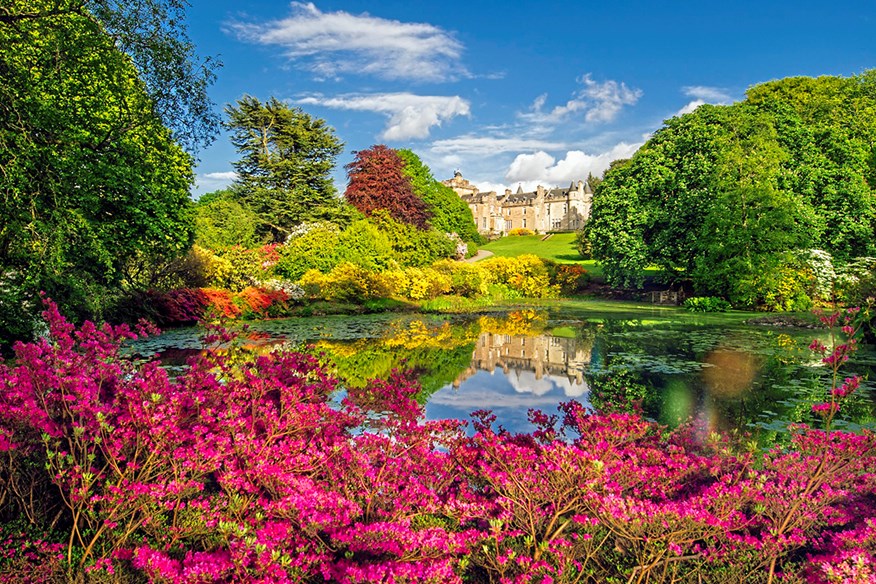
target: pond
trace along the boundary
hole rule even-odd
[[[423,387],[420,397],[428,419],[467,418],[473,410],[490,409],[496,414],[498,423],[512,431],[530,431],[527,413],[531,407],[555,414],[559,403],[574,399],[599,412],[633,401],[647,416],[671,427],[692,418],[715,430],[742,430],[767,443],[782,433],[790,422],[816,423],[810,406],[825,399],[829,385],[825,369],[807,347],[815,336],[828,341],[828,332],[817,329],[767,327],[745,323],[751,315],[692,315],[681,310],[595,302],[512,310],[506,313],[442,316],[389,314],[282,319],[250,323],[238,341],[246,350],[267,351],[279,345],[302,348],[321,354],[347,386],[361,386],[374,377],[385,377],[395,369],[411,369]],[[189,356],[203,349],[198,328],[174,330],[135,346],[134,351],[145,356],[156,352],[168,368],[182,367]],[[841,412],[837,427],[849,429],[876,428],[876,391],[872,382],[866,379],[858,392]],[[876,354],[865,346],[843,372],[867,375],[876,364]]]

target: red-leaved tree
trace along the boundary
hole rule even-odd
[[[349,180],[345,195],[347,201],[363,213],[369,216],[376,210],[385,209],[397,220],[425,230],[430,215],[424,201],[415,195],[409,178],[402,173],[404,163],[395,150],[383,145],[375,145],[370,148],[356,152],[354,161],[345,166]]]

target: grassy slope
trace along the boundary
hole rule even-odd
[[[481,246],[480,249],[491,251],[495,256],[514,257],[524,254],[532,254],[561,263],[570,264],[580,264],[594,276],[601,276],[602,272],[601,267],[597,265],[594,260],[582,260],[575,245],[575,233],[561,233],[553,235],[545,241],[541,241],[544,235],[522,236],[508,236]]]
[[[559,233],[553,235],[545,241],[541,241],[544,235],[522,236],[507,236],[489,243],[479,248],[490,251],[496,256],[513,257],[528,253],[564,264],[578,264],[584,267],[594,278],[601,278],[603,274],[602,267],[593,260],[582,260],[578,252],[575,242],[576,233]],[[645,275],[656,275],[659,270],[655,267],[644,268]]]
[[[512,257],[527,253],[531,253],[543,258],[550,259],[562,263],[577,263],[582,261],[575,245],[575,233],[562,233],[553,235],[547,241],[541,241],[543,235],[521,236],[510,236],[499,239],[482,246],[481,249],[489,250],[498,256]]]

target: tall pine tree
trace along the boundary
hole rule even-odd
[[[298,223],[318,218],[329,213],[339,203],[330,174],[335,164],[335,158],[342,150],[343,144],[324,120],[312,117],[298,108],[292,108],[272,97],[264,103],[252,96],[244,96],[236,105],[225,107],[229,119],[225,125],[232,132],[231,141],[243,158],[233,164],[238,175],[235,190],[240,200],[258,216],[264,231],[271,233],[275,240],[282,240]]]

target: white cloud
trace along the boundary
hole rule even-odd
[[[732,101],[732,98],[721,88],[705,86],[687,86],[682,89],[684,94],[704,101],[715,103],[726,103]]]
[[[700,106],[706,103],[703,99],[696,99],[683,106],[675,115],[676,117],[681,116],[685,114],[690,113],[697,109]]]
[[[526,370],[516,370],[513,375],[506,375],[510,384],[518,394],[532,394],[536,396],[542,396],[548,394],[558,395],[561,390],[566,397],[580,398],[589,392],[589,385],[585,382],[581,384],[571,382],[567,377],[552,375],[537,378],[534,371]]]
[[[440,126],[442,122],[458,116],[470,116],[470,105],[468,101],[458,96],[425,96],[406,93],[389,93],[385,94],[355,95],[345,95],[334,97],[310,96],[296,100],[297,105],[317,105],[337,109],[377,112],[388,116],[389,120],[385,129],[379,138],[389,140],[421,139],[428,137],[430,130],[433,126]]]
[[[322,12],[312,3],[292,2],[292,15],[285,18],[261,23],[232,22],[226,26],[240,38],[255,43],[282,47],[287,57],[322,78],[334,78],[346,74],[372,75],[387,79],[409,79],[423,81],[441,81],[469,75],[460,62],[463,46],[452,34],[439,27],[425,23],[409,23],[375,17],[365,13],[357,15],[342,11]]]
[[[559,150],[566,147],[564,143],[524,138],[477,136],[467,135],[454,138],[437,140],[432,144],[431,151],[437,154],[469,155],[488,156],[511,152],[547,150]]]
[[[594,105],[587,112],[585,117],[586,121],[605,122],[613,120],[624,105],[634,105],[644,93],[638,89],[629,89],[625,84],[610,80],[601,84],[591,79],[590,74],[586,74],[581,80],[585,87],[579,94],[591,100]]]
[[[554,107],[546,112],[544,108],[547,101],[547,94],[542,94],[535,99],[528,112],[520,113],[518,117],[532,123],[539,124],[555,125],[581,112],[585,121],[594,123],[609,122],[615,119],[623,107],[629,105],[634,105],[642,95],[642,90],[628,88],[625,83],[609,80],[601,83],[593,80],[589,72],[577,80],[583,85],[565,104]]]
[[[532,154],[520,154],[514,160],[506,173],[505,178],[510,181],[525,181],[536,180],[541,177],[546,175],[548,169],[553,166],[556,161],[554,157],[543,151],[540,151]]]
[[[622,142],[617,144],[607,151],[596,154],[588,154],[579,150],[572,150],[567,152],[564,158],[558,161],[547,152],[541,151],[530,154],[519,154],[510,165],[505,175],[505,179],[514,183],[519,182],[528,186],[534,183],[546,186],[557,185],[564,185],[572,181],[586,178],[589,173],[599,177],[604,170],[608,168],[611,162],[618,159],[629,158],[640,147],[641,143],[630,144]]]
[[[225,172],[210,172],[196,175],[195,186],[195,190],[200,193],[218,190],[226,187],[237,178],[237,173],[232,171]]]
[[[702,105],[708,103],[722,105],[732,102],[732,98],[723,89],[714,87],[702,86],[687,86],[682,88],[682,92],[686,95],[693,98],[695,98],[676,112],[675,116],[680,116],[692,112]]]

